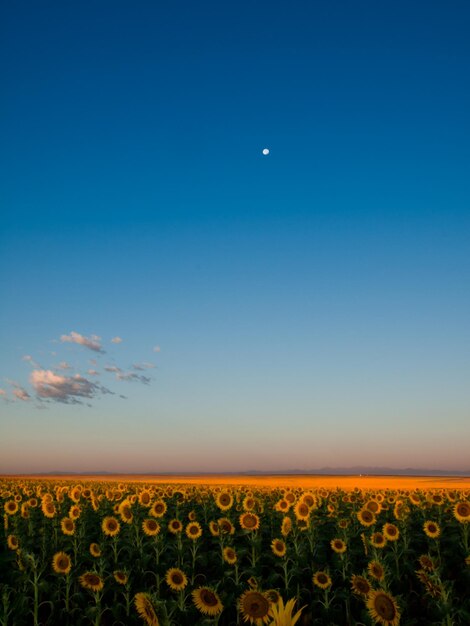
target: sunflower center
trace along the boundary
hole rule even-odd
[[[270,605],[268,599],[262,595],[256,592],[251,592],[245,600],[243,608],[245,613],[254,618],[260,618],[264,617],[268,614]]]
[[[201,591],[201,596],[200,594],[201,599],[205,605],[210,606],[217,606],[218,602],[217,598],[214,593],[213,593],[209,590],[205,589]]]
[[[386,620],[391,621],[395,618],[396,612],[395,606],[392,600],[388,597],[384,595],[380,594],[375,598],[375,609],[379,616]]]
[[[470,516],[470,506],[466,503],[460,503],[457,507],[458,512],[462,517],[466,517]]]

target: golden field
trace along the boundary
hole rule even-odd
[[[283,475],[75,476],[5,476],[0,479],[0,505],[3,517],[0,546],[0,626],[120,626],[197,626],[201,624],[275,626],[335,625],[339,626],[466,625],[470,624],[470,478],[438,477],[338,476]]]
[[[227,474],[188,474],[156,475],[116,474],[111,476],[107,475],[73,475],[60,475],[60,480],[78,481],[119,482],[123,481],[142,482],[152,484],[176,484],[267,487],[288,487],[304,489],[316,489],[320,488],[350,490],[357,489],[403,489],[407,490],[422,489],[470,489],[470,477],[454,476],[437,477],[431,476],[387,476],[331,475],[286,474],[262,475]],[[54,481],[59,479],[56,475],[45,474],[40,476],[18,475],[17,479],[41,479]],[[4,476],[3,479],[12,478]]]

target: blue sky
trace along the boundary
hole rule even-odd
[[[3,300],[0,309],[0,389],[0,471],[97,470],[126,471],[212,471],[357,465],[468,469],[470,342],[469,322],[470,151],[469,4],[432,2],[164,3],[84,2],[77,5],[51,2],[38,6],[9,3],[2,8],[1,194],[0,273]]]

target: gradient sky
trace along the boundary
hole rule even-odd
[[[0,472],[81,471],[109,470],[127,472],[273,470],[360,465],[470,470],[470,75],[469,2],[126,2],[3,2],[0,41],[2,65],[1,142]]]

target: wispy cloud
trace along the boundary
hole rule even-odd
[[[84,336],[74,331],[71,331],[70,335],[61,335],[60,339],[62,343],[65,342],[75,343],[86,347],[96,352],[103,353],[105,352],[100,342],[101,338],[96,335],[92,335],[89,337]]]
[[[91,407],[90,401],[104,394],[111,394],[124,399],[128,398],[120,390],[125,383],[140,383],[148,386],[154,379],[147,375],[156,365],[149,361],[137,361],[125,368],[120,367],[110,358],[111,362],[102,367],[98,360],[99,355],[105,354],[101,337],[95,334],[86,336],[72,330],[69,334],[61,335],[59,339],[53,340],[55,344],[76,344],[94,352],[93,358],[89,355],[82,366],[64,360],[60,350],[47,353],[51,362],[41,365],[29,354],[25,354],[21,359],[32,367],[28,382],[24,386],[15,380],[4,378],[5,383],[11,386],[11,389],[0,389],[0,402],[9,403],[28,402],[29,406],[43,409],[52,403],[77,404]],[[101,384],[105,373],[111,373],[115,389],[109,389]],[[113,344],[119,344],[123,341],[121,337],[116,336],[109,340]],[[154,346],[155,353],[160,351],[160,346]]]
[[[143,362],[141,363],[137,363],[132,366],[134,370],[139,371],[143,371],[148,369],[152,369],[156,368],[156,365],[152,363],[147,362]]]
[[[30,376],[30,382],[36,393],[39,398],[70,404],[76,404],[81,402],[80,398],[92,398],[99,394],[112,393],[105,388],[90,381],[81,375],[77,374],[72,377],[63,376],[55,373],[51,370],[34,370]]]
[[[31,400],[31,396],[30,395],[24,388],[19,385],[16,385],[13,390],[12,392],[16,399],[23,401],[27,401]]]
[[[140,382],[144,384],[148,384],[151,382],[151,378],[147,377],[143,375],[136,374],[133,372],[121,372],[116,374],[116,377],[118,380],[132,382]]]
[[[24,355],[22,358],[22,360],[29,363],[34,367],[37,368],[42,366],[36,362],[31,355]]]

